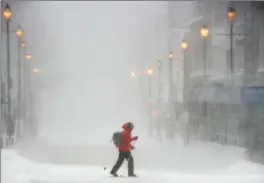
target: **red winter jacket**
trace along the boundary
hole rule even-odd
[[[119,147],[119,151],[124,152],[130,152],[130,151],[132,147],[131,143],[134,139],[132,138],[131,131],[132,130],[127,127],[127,124],[125,124],[121,127],[124,129],[122,133],[122,138],[121,145]]]

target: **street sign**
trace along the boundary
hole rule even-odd
[[[249,86],[245,87],[242,87],[241,90],[241,101],[244,103],[257,103],[264,102],[264,86]]]

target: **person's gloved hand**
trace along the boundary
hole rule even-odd
[[[134,136],[136,137],[133,137],[133,140],[138,140],[138,136]]]

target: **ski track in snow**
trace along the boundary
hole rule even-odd
[[[166,170],[152,169],[154,170],[140,168],[136,170],[136,174],[140,177],[136,178],[132,178],[126,177],[126,164],[118,172],[125,177],[116,178],[109,176],[109,167],[105,172],[102,166],[97,165],[91,166],[92,165],[63,164],[41,163],[34,162],[20,156],[17,150],[7,149],[2,150],[2,183],[110,183],[114,182],[139,183],[196,183],[200,182],[207,183],[264,183],[264,166],[238,158],[242,155],[238,153],[241,151],[236,148],[230,147],[224,147],[217,145],[212,145],[208,149],[209,144],[199,143],[193,146],[193,157],[202,158],[198,156],[195,156],[195,153],[201,153],[201,149],[208,148],[204,153],[207,152],[204,156],[208,156],[208,161],[212,160],[213,155],[216,163],[219,159],[219,164],[223,163],[223,160],[229,161],[233,158],[238,157],[237,161],[223,168],[221,166],[218,170],[206,171],[199,171],[195,172],[186,170],[185,171],[181,171],[170,169]],[[181,156],[180,158],[190,157],[188,155],[190,147],[182,148],[184,147],[178,147],[178,151],[171,150],[175,156]],[[193,161],[196,159],[185,159],[179,163],[183,163],[185,161],[188,166],[205,167],[205,165],[202,166],[203,162],[197,161]],[[228,158],[228,151],[233,155]],[[157,161],[161,161],[167,157],[163,157]],[[135,157],[135,162],[137,167],[137,160]],[[183,154],[185,150],[186,155]],[[204,164],[209,163],[205,161]]]

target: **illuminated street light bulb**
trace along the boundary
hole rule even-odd
[[[203,38],[204,38],[208,37],[209,33],[209,30],[207,26],[205,25],[200,29],[200,33]]]
[[[152,75],[153,71],[150,69],[148,69],[148,75]]]
[[[184,40],[183,42],[182,40],[181,47],[184,51],[185,50],[188,48],[188,43]]]
[[[159,69],[162,68],[162,62],[163,61],[159,60],[157,65]]]
[[[236,11],[231,5],[228,9],[227,16],[228,20],[230,21],[234,21],[236,18]]]
[[[26,60],[31,60],[32,58],[32,56],[30,54],[26,54],[25,57]]]
[[[21,41],[21,45],[23,49],[24,48],[26,47],[26,43],[23,41]]]
[[[40,69],[36,68],[35,68],[31,70],[33,71],[32,72],[36,74],[40,73]]]
[[[135,72],[132,72],[131,75],[132,77],[136,77],[136,76]]]
[[[169,60],[170,59],[173,59],[174,56],[172,51],[170,51],[168,55]]]
[[[21,38],[22,37],[24,33],[21,27],[19,26],[17,30],[16,29],[16,34],[18,38]]]
[[[6,5],[3,12],[3,17],[6,21],[10,21],[12,17],[12,13],[11,9],[7,3]]]

